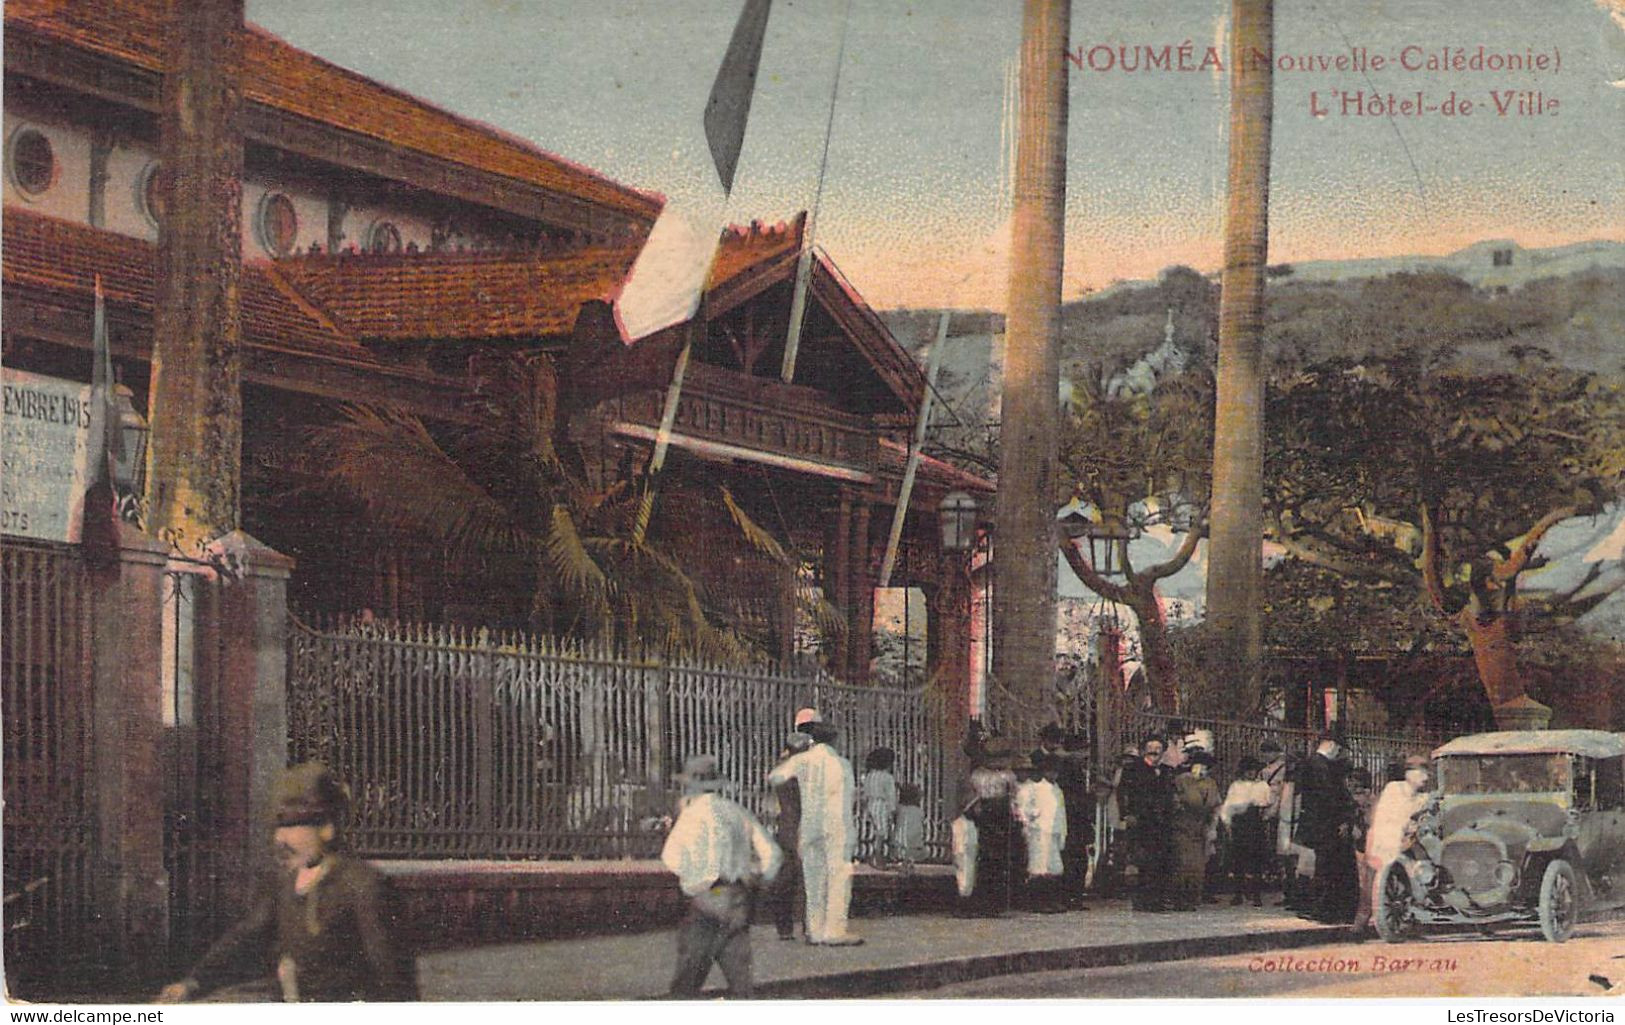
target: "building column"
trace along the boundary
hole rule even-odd
[[[123,525],[116,562],[92,573],[92,721],[96,742],[90,784],[95,796],[98,826],[96,895],[104,908],[112,964],[130,979],[148,981],[159,967],[168,947],[169,881],[165,865],[165,805],[162,627],[167,558],[164,545]]]
[[[962,751],[970,719],[971,621],[971,602],[973,591],[964,553],[944,552],[939,564],[938,583],[928,592],[927,655],[926,675],[942,698],[941,721],[943,746],[948,768],[948,782],[962,779],[969,770]],[[957,796],[944,791],[951,806]]]
[[[92,228],[103,228],[106,224],[106,190],[109,178],[108,163],[113,146],[112,135],[105,129],[97,129],[92,134],[89,165],[87,221]]]
[[[832,670],[839,677],[845,677],[848,672],[852,639],[850,625],[851,598],[849,585],[850,577],[850,551],[852,508],[851,492],[842,487],[839,494],[839,502],[833,536],[833,553],[828,559],[828,570],[826,577],[833,584],[833,594],[829,595],[847,627],[836,640],[835,657],[830,660]]]
[[[850,569],[848,574],[849,602],[849,659],[847,671],[848,682],[857,685],[869,683],[873,635],[875,571],[870,533],[872,502],[860,498],[853,517],[853,536],[850,548]]]

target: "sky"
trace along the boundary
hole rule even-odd
[[[1544,247],[1625,233],[1625,0],[1275,0],[1277,63],[1270,245],[1271,262],[1445,252],[1491,237]],[[1003,308],[1008,244],[1010,109],[1021,8],[1015,0],[780,0],[774,5],[729,218],[775,222],[816,204],[815,238],[874,306]],[[679,200],[714,186],[699,120],[741,0],[247,0],[248,18],[300,47],[636,186]],[[1211,45],[1227,70],[1226,0],[1074,0],[1069,95],[1066,298],[1182,263],[1213,271],[1221,251],[1229,76],[1203,64]],[[1483,53],[1546,59],[1546,70],[1408,70],[1401,63]],[[1371,114],[1370,97],[1414,98],[1420,92],[1422,113]],[[1320,65],[1361,50],[1388,62],[1381,70]],[[1470,114],[1446,113],[1451,94],[1474,104]],[[1190,44],[1189,71],[1177,70],[1180,45]],[[1149,66],[1166,46],[1170,69]]]

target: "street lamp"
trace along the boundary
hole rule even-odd
[[[948,494],[938,506],[943,550],[961,552],[969,550],[975,544],[977,503],[971,495],[957,491]]]
[[[138,494],[144,472],[145,451],[149,433],[148,423],[134,408],[133,393],[129,387],[121,384],[115,386],[115,401],[119,418],[120,445],[113,469],[114,485],[123,493]]]
[[[1130,538],[1129,532],[1119,519],[1114,518],[1100,523],[1091,523],[1086,533],[1090,552],[1090,562],[1101,575],[1107,577],[1126,575],[1127,549]]]
[[[1127,545],[1132,537],[1120,518],[1097,520],[1076,508],[1059,519],[1059,523],[1068,541],[1086,538],[1089,548],[1089,563],[1103,578],[1125,574]]]

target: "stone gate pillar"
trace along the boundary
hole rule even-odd
[[[288,613],[286,589],[295,562],[239,530],[214,541],[206,549],[214,562],[228,571],[213,583],[211,631],[218,656],[215,685],[219,711],[219,750],[223,753],[220,808],[222,834],[219,838],[229,876],[223,892],[242,895],[268,854],[271,788],[287,763],[288,725],[286,686]]]
[[[121,528],[118,557],[92,570],[91,628],[92,722],[96,740],[90,780],[97,811],[96,886],[107,945],[106,964],[118,974],[143,981],[154,977],[167,950],[169,881],[165,865],[162,620],[167,547],[126,526]]]

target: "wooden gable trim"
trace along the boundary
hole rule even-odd
[[[913,359],[904,352],[874,315],[858,307],[838,278],[838,272],[821,255],[815,259],[811,284],[812,295],[853,343],[904,408],[903,416],[907,421],[923,399],[925,385],[923,373]],[[799,256],[795,251],[790,251],[753,267],[708,292],[705,310],[710,317],[720,316],[761,295],[774,286],[793,279]]]

